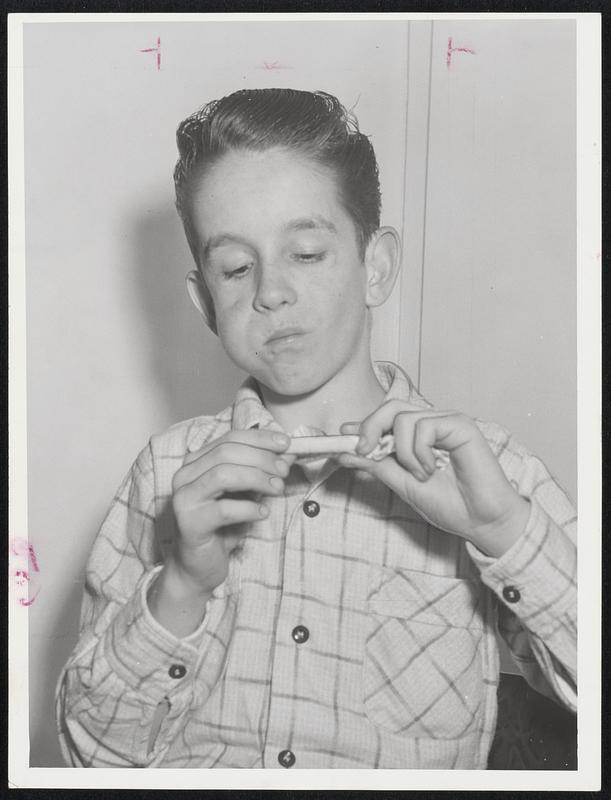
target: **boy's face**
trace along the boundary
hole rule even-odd
[[[326,169],[296,154],[276,149],[258,153],[243,151],[226,154],[208,170],[193,196],[194,228],[200,244],[200,264],[214,304],[218,335],[228,355],[239,366],[278,395],[295,396],[314,391],[369,352],[369,334],[366,300],[366,271],[360,255],[354,225],[339,200],[334,176]]]

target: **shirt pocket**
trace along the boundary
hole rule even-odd
[[[376,569],[368,587],[368,626],[363,667],[363,700],[367,715],[372,723],[395,734],[433,739],[457,739],[467,734],[476,724],[483,699],[483,651],[482,592],[478,581],[437,576],[410,570]]]

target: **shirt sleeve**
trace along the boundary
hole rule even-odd
[[[121,485],[97,537],[87,565],[79,640],[59,679],[56,697],[58,731],[64,759],[69,766],[100,767],[148,766],[160,759],[196,704],[201,706],[217,680],[226,652],[233,608],[229,579],[217,589],[203,611],[203,623],[189,636],[180,640],[160,625],[149,612],[146,596],[150,583],[162,567],[156,527],[157,515],[152,456],[148,447],[140,455]],[[157,731],[154,743],[150,741],[153,721],[160,718],[157,709],[161,705],[166,712]]]
[[[498,631],[508,644],[517,665],[533,688],[558,700],[576,711],[577,649],[577,589],[576,516],[572,503],[541,461],[530,453],[505,432],[503,440],[492,442],[506,475],[518,493],[530,502],[531,507],[526,529],[518,541],[499,559],[488,557],[471,544],[466,545],[470,555],[480,571],[481,579],[495,594],[499,602]]]

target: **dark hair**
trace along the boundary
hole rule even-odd
[[[241,90],[219,100],[212,101],[183,121],[176,130],[179,158],[174,171],[177,210],[182,220],[191,250],[197,264],[199,244],[194,234],[192,222],[192,192],[204,170],[222,155],[233,150],[265,150],[276,146],[298,151],[332,170],[337,176],[341,202],[355,224],[361,255],[373,233],[380,227],[380,195],[378,171],[374,150],[368,138],[359,131],[357,121],[334,96],[326,93],[271,88]]]

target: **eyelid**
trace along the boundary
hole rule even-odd
[[[252,261],[232,268],[226,268],[222,270],[222,276],[227,279],[246,276],[250,270],[253,265]]]
[[[327,255],[326,249],[321,251],[309,252],[296,252],[292,254],[293,258],[298,260],[311,261],[315,262],[324,260]]]

